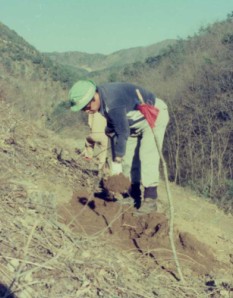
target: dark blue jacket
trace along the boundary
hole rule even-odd
[[[144,101],[153,105],[155,104],[155,95],[152,93],[140,87],[130,83],[113,82],[115,83],[107,83],[97,86],[97,92],[99,93],[101,105],[100,106],[100,112],[107,120],[107,128],[111,129],[116,133],[117,139],[114,150],[115,156],[123,157],[125,155],[126,147],[126,143],[128,138],[130,134],[130,127],[134,124],[132,120],[128,119],[127,113],[131,111],[137,111],[137,105],[140,104],[136,91],[138,88],[144,100]],[[140,118],[144,118],[143,116]]]

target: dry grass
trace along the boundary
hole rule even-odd
[[[1,122],[0,133],[1,140],[0,147],[0,159],[1,163],[0,180],[1,207],[0,212],[1,219],[0,244],[0,270],[1,282],[9,287],[18,298],[41,297],[89,297],[136,297],[140,298],[165,297],[206,297],[205,288],[199,280],[187,275],[187,286],[184,286],[163,270],[146,254],[139,254],[114,247],[106,237],[104,230],[95,237],[90,237],[84,234],[78,234],[71,230],[69,226],[59,222],[56,206],[61,196],[69,194],[68,190],[75,186],[94,188],[97,180],[91,169],[87,170],[77,156],[73,156],[67,148],[62,147],[63,142],[50,132],[42,132],[35,126],[24,121],[8,106],[2,103],[0,107]]]
[[[198,297],[202,297],[199,289],[183,286],[164,273],[157,265],[152,266],[151,261],[145,256],[137,256],[133,253],[120,251],[112,246],[102,237],[97,238],[74,234],[67,226],[60,224],[55,218],[54,210],[51,210],[51,206],[47,206],[48,214],[39,206],[31,206],[31,209],[27,209],[27,199],[22,191],[13,193],[8,191],[2,202],[2,209],[4,213],[0,215],[4,223],[4,227],[0,234],[5,236],[1,240],[1,279],[4,284],[11,285],[14,292],[19,297],[149,297]],[[11,206],[11,201],[18,202]]]

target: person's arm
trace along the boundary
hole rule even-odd
[[[124,107],[120,107],[112,109],[108,113],[112,123],[111,123],[115,132],[117,138],[115,143],[114,141],[114,146],[113,150],[115,159],[119,161],[125,155],[126,147],[126,143],[129,136],[130,132],[128,121],[126,114],[126,108]]]

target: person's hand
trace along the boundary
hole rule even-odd
[[[88,161],[92,160],[92,156],[89,155],[86,149],[85,149],[80,153],[82,154],[80,154],[83,159]]]
[[[111,167],[111,175],[117,175],[121,173],[122,173],[122,164],[118,162],[112,162]]]

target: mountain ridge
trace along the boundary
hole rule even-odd
[[[175,43],[177,41],[172,39],[168,39],[148,46],[142,46],[119,50],[114,52],[110,54],[105,54],[97,53],[91,54],[83,52],[76,51],[58,52],[44,52],[45,55],[51,59],[51,60],[63,65],[70,66],[85,70],[89,72],[102,70],[104,69],[122,66],[128,64],[138,62],[142,62],[151,55],[155,56],[159,54],[161,50]]]

